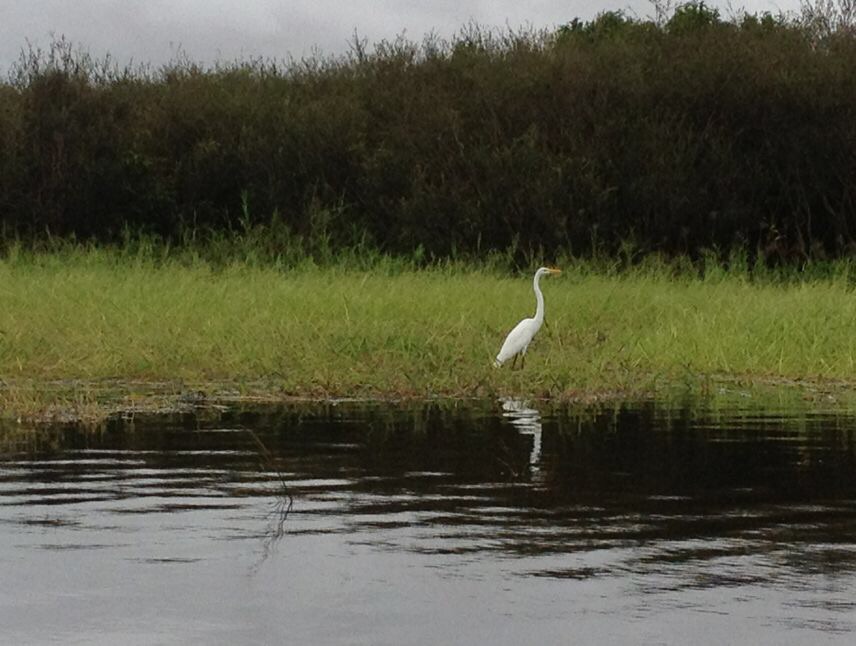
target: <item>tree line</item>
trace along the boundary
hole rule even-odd
[[[61,38],[44,50],[28,48],[0,86],[0,222],[4,235],[34,240],[48,235],[113,243],[132,231],[181,243],[191,231],[228,232],[273,225],[295,235],[322,236],[334,247],[362,244],[390,254],[421,251],[434,257],[509,249],[580,254],[615,250],[629,242],[642,251],[694,255],[713,249],[745,248],[766,258],[789,260],[850,254],[856,242],[856,30],[840,4],[805,8],[801,15],[737,14],[726,19],[701,1],[669,8],[668,14],[643,19],[609,11],[590,21],[573,20],[556,30],[494,30],[467,24],[454,38],[396,39],[370,45],[356,36],[347,55],[282,61],[244,60],[206,66],[181,58],[161,67],[116,65],[111,59],[97,60]]]

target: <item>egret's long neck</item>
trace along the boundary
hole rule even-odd
[[[533,281],[533,286],[536,298],[537,307],[536,308],[535,319],[539,324],[543,322],[544,316],[544,299],[539,285],[540,275],[537,273]]]

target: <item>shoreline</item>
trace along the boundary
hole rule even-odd
[[[0,381],[0,424],[40,427],[68,424],[99,425],[116,418],[131,419],[137,415],[164,415],[218,411],[255,405],[332,404],[376,404],[403,405],[434,402],[476,403],[499,402],[507,398],[519,399],[548,406],[593,406],[657,400],[667,405],[672,400],[707,402],[740,402],[744,405],[768,406],[776,402],[821,409],[856,410],[856,381],[736,377],[728,374],[704,378],[702,387],[682,383],[661,383],[656,388],[631,390],[573,390],[546,395],[542,393],[514,393],[483,388],[475,393],[472,389],[458,392],[383,392],[368,388],[353,392],[286,391],[274,383],[261,381],[246,383],[223,381],[200,382],[119,380]]]
[[[126,411],[178,410],[184,407],[254,401],[328,400],[341,397],[379,400],[488,399],[510,396],[538,401],[591,402],[651,398],[678,392],[707,397],[721,390],[784,391],[789,398],[856,400],[856,338],[851,332],[856,313],[853,283],[856,268],[844,263],[835,273],[797,280],[762,279],[743,268],[716,270],[699,277],[674,265],[651,263],[616,274],[582,263],[565,262],[563,275],[542,280],[547,319],[530,347],[523,370],[491,365],[509,329],[535,309],[531,272],[513,276],[483,268],[443,266],[428,269],[323,267],[308,265],[293,270],[238,262],[218,270],[201,260],[185,263],[128,258],[93,249],[66,255],[40,255],[0,259],[0,413],[4,419],[97,420]]]

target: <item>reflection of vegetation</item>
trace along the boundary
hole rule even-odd
[[[601,486],[608,482],[620,487],[621,478],[626,478],[647,495],[667,492],[671,495],[693,494],[698,488],[715,497],[721,494],[738,498],[740,487],[758,487],[753,496],[775,500],[777,496],[822,497],[828,493],[847,490],[856,483],[856,448],[852,440],[854,420],[852,411],[820,413],[793,402],[769,406],[736,397],[711,405],[710,401],[696,400],[691,407],[668,402],[622,403],[579,410],[556,407],[548,417],[548,451],[561,455],[554,462],[554,476],[590,485],[592,479]],[[791,442],[779,441],[783,433]]]
[[[740,396],[687,406],[666,402],[633,403],[567,407],[535,405],[541,414],[544,442],[540,478],[521,477],[529,462],[530,444],[498,404],[491,410],[443,409],[433,405],[401,405],[343,406],[334,413],[338,426],[324,425],[326,412],[298,417],[285,411],[276,423],[281,443],[316,477],[350,476],[349,488],[360,495],[341,497],[348,530],[379,533],[381,548],[436,553],[496,550],[524,555],[565,555],[557,570],[539,571],[540,575],[586,577],[606,574],[597,567],[580,566],[589,550],[608,550],[624,567],[639,571],[690,567],[701,576],[694,585],[729,585],[731,573],[721,570],[726,560],[751,553],[769,555],[790,572],[815,573],[829,567],[823,559],[836,557],[835,547],[816,547],[819,542],[851,539],[854,514],[849,502],[856,480],[852,414],[823,414],[781,402],[769,411]],[[401,524],[429,529],[400,542],[388,530]],[[785,562],[793,550],[805,550],[807,545],[818,554],[799,565]],[[846,573],[856,567],[851,553],[840,553],[838,563]],[[413,419],[429,422],[418,429]]]
[[[270,556],[285,533],[285,523],[294,503],[294,499],[290,491],[286,477],[275,457],[253,429],[247,428],[246,432],[250,435],[259,452],[261,466],[263,470],[275,472],[279,485],[273,509],[269,515],[272,523],[263,540],[261,557],[257,567]]]
[[[687,391],[665,393],[662,398],[637,401],[616,400],[584,405],[542,404],[542,412],[558,425],[558,433],[572,435],[590,431],[609,434],[615,432],[623,425],[654,427],[660,431],[668,431],[702,427],[717,428],[739,433],[746,429],[764,430],[778,429],[784,432],[804,435],[824,431],[841,433],[853,428],[853,405],[837,406],[831,402],[819,407],[798,390],[759,387],[754,389],[725,391],[712,395],[699,396]]]
[[[669,590],[680,586],[688,567],[696,587],[738,584],[749,553],[769,561],[763,577],[851,573],[856,565],[851,549],[854,525],[852,494],[856,485],[856,449],[853,414],[821,412],[783,402],[766,410],[753,400],[738,396],[699,400],[565,406],[518,402],[346,403],[301,403],[280,407],[255,407],[110,421],[98,435],[69,426],[41,433],[12,428],[0,433],[0,452],[16,453],[15,460],[58,456],[56,469],[16,469],[12,477],[34,482],[97,471],[107,497],[118,493],[109,478],[114,475],[125,484],[121,496],[151,494],[132,484],[136,467],[145,485],[192,497],[198,488],[207,499],[215,490],[223,496],[227,531],[233,531],[234,498],[273,502],[262,529],[260,557],[251,571],[261,568],[293,530],[303,533],[356,532],[377,548],[446,555],[495,552],[528,557],[519,565],[544,576],[584,578],[608,574],[616,565],[624,572],[669,572]],[[528,427],[510,413],[530,415],[544,431],[538,477],[527,477],[532,447]],[[257,546],[256,519],[237,536]],[[175,513],[182,505],[155,505],[158,512]],[[94,450],[77,465],[75,459],[83,448]],[[32,519],[46,526],[58,522],[54,517]],[[33,488],[33,496],[52,495],[43,488]]]
[[[0,457],[8,455],[23,454],[31,453],[46,440],[48,433],[41,433],[30,427],[13,424],[6,424],[0,423]]]

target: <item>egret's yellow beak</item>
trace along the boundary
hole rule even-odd
[[[548,268],[548,270],[550,273],[551,274],[561,274],[562,272],[563,271],[557,268]]]

